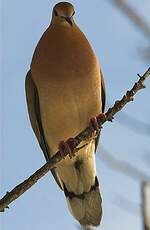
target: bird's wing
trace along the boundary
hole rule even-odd
[[[100,69],[101,81],[101,92],[102,106],[102,113],[104,113],[106,100],[105,88],[105,84],[103,75],[101,70]],[[96,152],[99,140],[100,136],[100,132],[99,134],[95,141],[95,152]]]
[[[47,162],[50,160],[51,151],[48,145],[45,137],[44,132],[42,125],[41,117],[40,112],[40,107],[38,93],[36,86],[32,78],[31,74],[31,70],[29,71],[28,71],[25,82],[26,97],[28,110],[30,121],[35,134],[38,140],[40,146],[43,152]],[[52,169],[51,172],[60,188],[62,189],[61,183],[58,175],[55,169]]]
[[[105,86],[104,78],[102,73],[100,69],[101,79],[101,90],[102,104],[102,113],[104,113],[106,100]]]

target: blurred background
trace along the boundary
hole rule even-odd
[[[32,55],[38,41],[50,22],[52,9],[57,2],[52,0],[28,0],[24,1],[16,0],[11,1],[7,0],[0,0],[1,21],[0,50],[1,50],[0,61],[1,90],[0,91],[0,127],[1,133],[0,142],[0,193],[1,197],[16,185],[24,180],[45,163],[44,157],[39,147],[30,125],[28,117],[25,98],[24,83],[25,77],[30,65]],[[97,229],[106,230],[145,230],[143,220],[143,210],[145,199],[143,195],[143,185],[150,181],[150,78],[145,83],[147,88],[137,94],[134,101],[129,104],[121,112],[117,114],[113,123],[106,123],[103,129],[97,153],[97,173],[100,181],[100,185],[103,199],[103,216],[101,224]],[[75,6],[76,12],[75,18],[77,23],[92,45],[95,52],[100,62],[105,79],[107,101],[106,110],[130,88],[138,78],[136,74],[142,74],[147,70],[150,65],[150,0],[102,0],[84,1],[74,0],[70,2]],[[0,229],[5,230],[29,230],[34,229],[38,230],[79,229],[78,223],[73,219],[68,210],[66,202],[63,194],[55,183],[50,173],[49,173],[34,186],[12,204],[10,205],[10,209],[0,215]],[[146,208],[150,210],[150,199],[146,199]]]

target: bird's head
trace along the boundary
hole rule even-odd
[[[67,2],[61,2],[57,4],[56,4],[53,9],[52,18],[52,24],[57,24],[61,23],[66,25],[73,26],[74,21],[73,20],[73,16],[75,13],[73,5]]]

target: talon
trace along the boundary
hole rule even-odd
[[[97,135],[98,133],[100,128],[101,129],[102,128],[101,123],[103,123],[106,119],[107,118],[105,114],[103,113],[99,114],[98,116],[94,117],[93,116],[90,120],[90,125],[96,132]]]
[[[69,138],[66,142],[69,148],[69,157],[71,158],[75,156],[75,153],[73,153],[74,143],[75,145],[75,139],[73,138]]]
[[[61,156],[63,158],[65,158],[64,154],[65,152],[65,142],[64,141],[60,141],[59,144],[58,148]]]
[[[96,118],[98,123],[102,123],[102,122],[106,121],[107,117],[105,113],[103,113],[99,114]],[[100,126],[100,128],[101,128],[101,127]]]
[[[76,154],[73,153],[74,139],[75,138],[69,138],[66,142],[62,141],[59,143],[59,148],[58,146],[59,150],[59,151],[62,157],[65,158],[65,156],[64,156],[66,153],[69,154],[70,159],[71,158]]]
[[[113,116],[109,118],[108,121],[113,122],[114,117]]]
[[[97,118],[96,117],[92,117],[90,120],[90,126],[95,132],[96,130],[96,134],[98,134],[100,126],[99,125],[97,121]]]

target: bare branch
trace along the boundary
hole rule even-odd
[[[63,155],[58,151],[51,159],[50,161],[43,166],[38,170],[31,176],[23,182],[17,186],[10,192],[7,193],[0,201],[0,210],[1,212],[5,210],[11,202],[12,202],[20,196],[31,187],[41,178],[51,169],[55,167],[55,165],[65,157],[69,154],[65,151]],[[149,77],[150,73],[150,67],[143,75],[143,76],[138,75],[139,79],[137,83],[135,83],[131,90],[126,92],[126,93],[122,98],[120,101],[116,101],[113,107],[109,109],[108,110],[105,114],[105,116],[102,116],[101,119],[98,119],[99,129],[100,130],[102,125],[107,121],[112,121],[114,115],[124,107],[128,102],[133,101],[133,97],[137,92],[145,87],[143,84],[145,80]],[[75,137],[75,140],[73,145],[72,148],[73,153],[76,153],[78,149],[77,148],[79,144],[83,141],[86,141],[93,137],[93,130],[89,125],[88,127]]]

